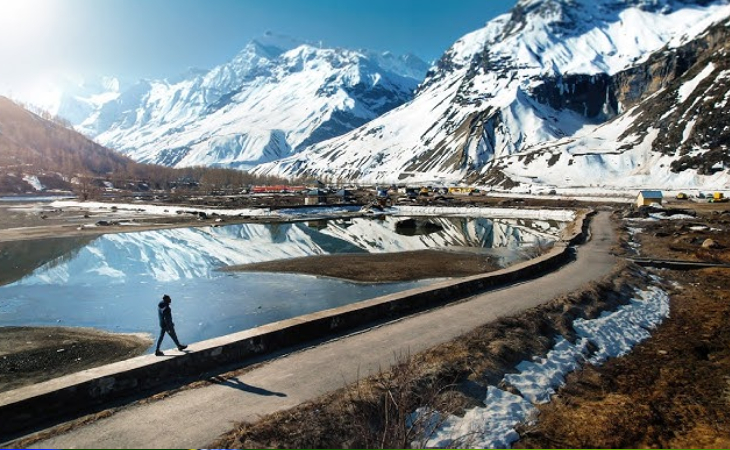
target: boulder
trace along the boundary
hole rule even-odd
[[[720,244],[719,244],[715,241],[713,239],[707,238],[702,244],[702,248],[709,249],[716,249],[721,248]]]

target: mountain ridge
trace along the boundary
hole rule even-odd
[[[512,156],[547,148],[563,139],[583,135],[625,114],[635,101],[645,100],[654,80],[642,80],[642,71],[652,66],[652,57],[687,45],[704,34],[711,24],[728,20],[730,8],[727,1],[684,2],[675,0],[622,2],[623,8],[615,9],[615,2],[547,1],[519,1],[516,8],[457,41],[432,68],[412,101],[350,133],[310,147],[299,155],[257,167],[253,172],[283,176],[311,176],[333,181],[359,180],[365,182],[483,182],[514,189],[522,185],[525,190],[541,177],[527,177],[508,170],[495,171],[498,160],[515,160]],[[575,6],[592,10],[594,21],[568,30],[560,12]],[[592,175],[612,183],[621,177],[593,171]],[[610,80],[624,76],[632,68],[637,69],[630,79],[622,84]],[[529,15],[524,6],[542,7],[541,16]],[[566,185],[565,177],[558,184],[556,175],[549,178],[554,186]],[[575,167],[561,167],[570,180]],[[675,78],[690,67],[675,68]],[[643,179],[643,184],[662,180]],[[611,84],[616,84],[621,89],[612,91]],[[527,24],[520,30],[516,22]]]
[[[254,39],[229,61],[206,72],[193,70],[185,75],[165,80],[143,80],[100,105],[95,105],[88,116],[75,124],[84,134],[141,162],[159,163],[179,167],[204,165],[247,169],[254,165],[287,156],[306,146],[348,131],[409,100],[420,79],[411,78],[418,73],[425,74],[427,65],[411,55],[399,57],[389,53],[320,48],[312,44],[269,33],[259,39]]]

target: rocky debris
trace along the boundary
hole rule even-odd
[[[704,240],[701,246],[706,249],[719,249],[723,247],[719,244],[719,243],[712,239],[709,238]]]

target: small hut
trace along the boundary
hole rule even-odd
[[[647,190],[643,190],[639,192],[636,203],[638,207],[645,206],[649,206],[655,203],[661,205],[663,197],[661,191]]]

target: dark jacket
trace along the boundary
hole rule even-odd
[[[158,305],[158,312],[159,324],[161,328],[166,330],[174,327],[170,305],[166,301],[161,301]]]

